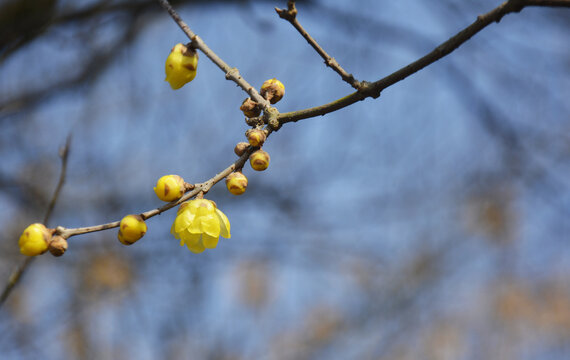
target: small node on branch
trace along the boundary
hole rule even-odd
[[[276,6],[275,10],[279,16],[280,17],[286,20],[291,22],[295,19],[297,14],[297,10],[295,6],[295,1],[288,0],[288,8],[287,10],[278,8]]]
[[[48,249],[51,254],[56,257],[62,256],[66,251],[68,247],[68,242],[63,236],[57,235],[52,238],[52,239],[49,244]]]
[[[274,108],[270,108],[264,112],[263,118],[264,122],[270,126],[271,130],[276,131],[281,127],[281,124],[278,118],[279,114],[278,110]]]
[[[371,97],[375,99],[379,97],[381,94],[381,89],[378,87],[374,86],[374,84],[366,81],[361,81],[358,90],[359,94],[360,93],[365,97]]]
[[[226,80],[237,79],[239,79],[240,78],[239,71],[236,67],[232,68],[228,71],[227,72],[225,76]]]
[[[277,131],[280,129],[281,125],[281,124],[277,118],[275,117],[271,117],[268,122],[268,124],[273,131]]]

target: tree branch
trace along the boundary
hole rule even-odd
[[[355,79],[353,75],[345,71],[336,60],[327,53],[307,32],[296,19],[297,11],[294,0],[288,0],[288,10],[276,8],[275,9],[280,18],[287,20],[296,29],[324,60],[325,64],[339,74],[343,80],[351,85],[355,89],[360,89],[361,83]]]
[[[247,82],[239,73],[238,68],[232,68],[221,59],[215,52],[211,50],[199,36],[194,33],[173,8],[167,0],[158,0],[161,5],[169,14],[191,41],[191,46],[200,50],[215,64],[226,74],[226,79],[233,81],[247,93],[249,94],[252,99],[261,105],[264,111],[271,108],[271,104],[258,93],[256,89]]]
[[[452,52],[488,25],[494,22],[498,22],[507,14],[520,11],[525,7],[529,6],[562,7],[570,7],[570,0],[510,0],[503,3],[496,8],[485,14],[478,16],[474,22],[424,56],[389,75],[373,83],[363,82],[359,90],[333,102],[315,107],[292,112],[278,114],[278,118],[280,126],[285,123],[296,121],[330,113],[355,103],[369,97],[376,98],[380,96],[381,91],[415,73],[438,60],[444,57]]]
[[[59,180],[47,209],[43,220],[43,224],[47,224],[50,218],[62,188],[65,182],[67,171],[68,157],[71,139],[71,135],[68,135],[65,145],[61,148],[59,153],[62,163]],[[35,258],[36,257],[27,257],[22,262],[10,275],[7,283],[4,288],[0,297],[0,307],[2,306],[9,296],[14,288],[19,282],[23,274]]]
[[[201,192],[205,193],[209,191],[211,187],[222,180],[235,170],[242,168],[254,149],[251,147],[233,163],[211,178],[202,183],[196,184],[194,188],[177,200],[164,205],[161,207],[143,212],[144,213],[138,214],[145,220],[160,214],[192,198]],[[66,238],[77,235],[105,230],[113,228],[119,227],[120,221],[112,222],[98,225],[76,228],[65,228],[61,226],[56,227],[55,231],[55,235],[60,235]]]

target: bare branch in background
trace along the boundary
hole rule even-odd
[[[50,219],[54,208],[59,198],[60,192],[63,187],[67,173],[67,167],[71,141],[71,133],[67,138],[65,145],[60,150],[59,154],[61,161],[61,169],[59,179],[47,209],[43,220],[43,224],[48,224],[49,220]],[[0,296],[0,309],[21,279],[24,273],[36,257],[26,257],[16,269],[11,274]]]

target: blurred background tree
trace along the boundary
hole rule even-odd
[[[242,197],[233,197],[219,184],[208,194],[232,221],[232,239],[222,239],[217,249],[197,256],[180,247],[169,231],[174,215],[173,210],[148,221],[149,231],[141,241],[128,248],[118,243],[115,230],[71,238],[69,252],[61,258],[40,256],[0,311],[0,351],[3,359],[492,359],[567,359],[570,328],[570,221],[570,121],[570,9],[528,8],[484,29],[454,53],[383,92],[380,99],[367,100],[328,115],[285,126],[264,145],[273,160],[264,174],[245,169],[251,185]],[[15,243],[26,224],[41,221],[59,174],[58,148],[73,134],[67,178],[49,225],[82,226],[112,221],[160,205],[151,188],[159,176],[176,172],[192,183],[207,179],[236,159],[232,150],[247,128],[239,107],[245,95],[203,56],[195,81],[175,93],[164,80],[164,61],[172,45],[188,40],[155,0],[123,1],[12,0],[0,2],[0,226],[0,278],[7,279],[22,258]],[[376,80],[415,60],[495,6],[497,1],[455,1],[351,2],[299,1],[299,20],[330,54],[359,79]],[[276,108],[285,112],[327,103],[352,91],[272,8],[287,4],[261,1],[171,1],[185,20],[218,54],[255,86],[274,76],[286,84],[286,95]]]

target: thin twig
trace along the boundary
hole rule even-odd
[[[297,20],[297,11],[294,0],[288,0],[288,10],[278,8],[274,8],[280,18],[287,20],[305,39],[324,60],[325,64],[339,74],[343,80],[356,89],[360,89],[361,83],[355,79],[353,75],[345,71],[336,60],[332,57],[319,45],[315,39],[310,36]]]
[[[570,0],[510,0],[503,3],[491,11],[483,15],[478,16],[474,22],[421,58],[411,63],[389,75],[373,83],[363,82],[359,90],[344,97],[327,104],[292,112],[282,113],[278,115],[279,125],[330,113],[353,104],[369,97],[376,98],[380,95],[381,91],[413,74],[449,54],[477,33],[490,24],[494,22],[498,22],[507,14],[521,11],[524,7],[531,6],[560,7],[570,7]]]
[[[68,158],[71,140],[71,135],[69,135],[64,146],[60,150],[59,154],[62,164],[59,179],[45,214],[43,224],[47,224],[50,218],[62,188],[65,182],[67,171]],[[2,306],[9,296],[14,288],[19,282],[27,269],[35,258],[36,257],[26,257],[10,275],[7,283],[4,288],[0,297],[0,307]]]
[[[43,224],[47,225],[59,196],[61,190],[65,182],[67,171],[67,166],[70,146],[71,140],[71,134],[69,134],[67,138],[64,146],[60,149],[59,154],[62,164],[59,180],[57,184],[56,188],[52,197],[45,214]]]
[[[258,93],[256,89],[247,82],[239,73],[238,68],[232,68],[221,59],[215,52],[211,50],[199,36],[194,33],[173,8],[167,0],[158,0],[161,5],[169,14],[191,41],[192,46],[200,50],[215,64],[226,74],[226,79],[233,81],[247,93],[249,94],[252,99],[261,105],[264,111],[271,108],[271,104]]]

